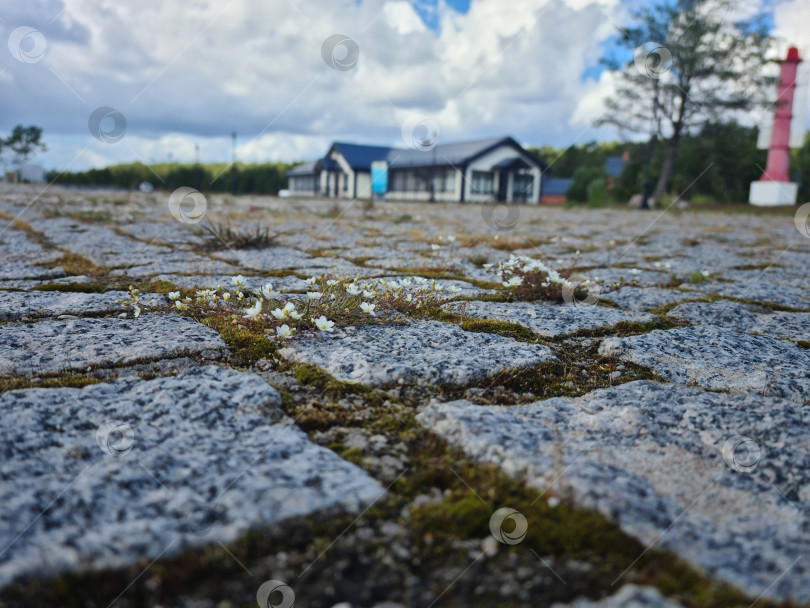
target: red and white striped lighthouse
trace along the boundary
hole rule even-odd
[[[766,167],[759,180],[751,184],[749,202],[754,205],[763,206],[795,205],[797,192],[797,184],[790,182],[789,175],[791,119],[793,115],[793,106],[798,66],[802,60],[796,47],[790,47],[785,60],[781,62],[779,85],[773,121],[773,126]]]

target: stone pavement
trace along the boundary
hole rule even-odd
[[[62,602],[36,581],[70,573],[70,593],[91,593],[80,577],[93,570],[123,584],[111,595],[83,596],[87,602],[108,604],[130,582],[146,598],[161,584],[164,604],[217,607],[213,596],[229,588],[234,606],[251,603],[262,580],[286,580],[304,605],[465,605],[647,606],[748,605],[761,598],[810,605],[810,324],[810,240],[795,228],[791,213],[665,214],[650,226],[651,216],[635,211],[519,207],[519,221],[507,231],[491,225],[480,206],[379,203],[365,213],[355,205],[334,218],[326,201],[209,197],[206,221],[245,226],[266,223],[276,238],[272,247],[237,249],[207,247],[200,226],[175,220],[160,194],[85,194],[51,188],[29,206],[33,190],[6,186],[0,194],[0,536],[0,603]],[[298,336],[256,356],[231,333],[240,320],[215,329],[173,312],[120,316],[130,282],[146,293],[141,301],[161,301],[172,290],[227,288],[237,273],[251,292],[270,282],[279,291],[302,294],[311,275],[357,279],[362,287],[377,278],[414,280],[420,273],[443,287],[441,308],[425,315],[339,329],[325,336]],[[624,540],[621,560],[601,555],[593,537],[581,540],[589,549],[544,546],[492,524],[520,491],[533,492],[533,504],[582,516],[593,511]],[[539,258],[554,268],[598,281],[593,298],[568,304],[515,301],[487,265],[504,261],[510,253]],[[680,590],[661,582],[677,576],[653,554],[677,557],[699,582]],[[512,487],[507,496],[494,495],[484,481],[494,465]],[[135,579],[155,561],[183,576]],[[203,548],[217,565],[218,580],[195,555]],[[516,529],[540,514],[511,510]],[[473,505],[440,519],[461,495]]]

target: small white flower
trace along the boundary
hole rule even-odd
[[[701,274],[704,278],[710,276],[710,272],[707,270],[703,270],[702,272],[701,270]]]
[[[367,298],[372,298],[376,296],[376,292],[367,290],[363,290],[363,296]]]
[[[280,308],[277,308],[273,310],[272,309],[271,313],[275,318],[280,320],[285,319],[288,315],[285,311]]]
[[[654,266],[656,269],[660,269],[662,266],[660,262],[656,262],[655,261]]]
[[[339,282],[338,280],[327,280],[327,283],[326,281],[327,286],[334,286],[340,283]]]
[[[182,302],[178,301],[175,302],[175,307],[176,307],[178,311],[183,311],[187,309],[188,305]]]
[[[523,284],[523,278],[519,276],[514,276],[507,280],[502,283],[504,287],[515,287],[519,286]]]
[[[405,298],[405,301],[409,303],[413,301],[413,295],[412,293],[408,293]]]
[[[484,269],[487,270],[491,269],[493,267],[493,263],[484,263],[483,266]]]
[[[260,295],[266,299],[273,299],[278,298],[280,294],[274,291],[272,283],[268,283],[261,287]]]
[[[664,264],[664,268],[668,270],[670,270],[672,266],[671,263],[668,262]]]
[[[312,319],[317,328],[322,331],[329,332],[333,332],[334,322],[327,320],[325,316],[321,315],[318,319]]]
[[[435,251],[440,250],[441,248],[441,246],[437,244],[432,244],[431,247],[432,250]]]
[[[641,272],[639,269],[635,268],[634,268],[630,270],[630,273],[634,276],[636,276],[640,274]]]
[[[141,308],[136,304],[134,304],[133,307],[134,312],[134,316],[135,318],[139,317],[141,312]]]
[[[170,292],[169,291],[168,296],[170,300],[175,301],[179,299],[180,298],[180,294],[179,290],[174,292]]]
[[[283,309],[287,314],[291,313],[295,311],[295,306],[292,302],[288,302],[284,307],[284,309]]]
[[[307,279],[306,278],[306,282],[308,285],[312,285],[316,283],[317,281],[317,277],[314,277],[314,276]]]
[[[315,291],[317,292],[307,292],[307,296],[309,300],[317,300],[321,298],[323,294],[320,292]]]
[[[453,294],[459,293],[463,290],[457,286],[452,286],[448,287],[447,292]]]
[[[295,320],[299,320],[301,319],[303,315],[299,312],[295,310],[294,310],[289,313],[290,317]]]
[[[448,235],[446,238],[446,240],[452,243],[453,242],[455,242],[456,238],[454,235]]]
[[[241,275],[236,275],[238,276],[233,276],[231,279],[231,284],[240,288],[244,286],[245,278],[245,277]]]
[[[230,298],[231,295],[230,292],[224,292],[222,295],[223,300],[226,302],[228,302]]]
[[[360,295],[361,291],[355,284],[350,284],[346,286],[346,292],[350,295],[351,295],[355,296]]]
[[[254,305],[246,309],[243,317],[247,319],[256,319],[259,315],[261,311],[262,305],[262,300],[257,300]]]
[[[292,337],[294,332],[286,323],[281,326],[276,328],[277,337],[282,338],[288,339]]]
[[[580,256],[581,254],[580,250],[576,250],[575,255],[576,256]]]
[[[422,285],[426,285],[429,283],[428,279],[421,277],[415,277],[414,280],[417,284]]]
[[[363,311],[372,316],[376,316],[376,313],[374,312],[375,306],[374,304],[366,303],[368,302],[365,302],[361,303],[360,307]]]

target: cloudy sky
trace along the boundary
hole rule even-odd
[[[593,140],[616,139],[616,132],[592,128],[614,79],[599,67],[599,58],[612,47],[611,39],[634,6],[644,0],[246,0],[6,0],[0,4],[0,33],[8,48],[0,48],[0,133],[7,133],[16,123],[42,125],[49,150],[37,157],[48,169],[77,170],[119,162],[194,161],[198,150],[203,163],[230,159],[231,132],[238,133],[237,158],[246,161],[317,159],[334,139],[402,146],[402,126],[428,117],[438,127],[441,143],[509,134],[526,144],[563,146]],[[774,33],[810,49],[810,11],[808,0],[762,0],[762,7],[772,14]]]

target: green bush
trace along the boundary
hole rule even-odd
[[[606,202],[606,188],[605,179],[601,178],[597,178],[590,182],[587,187],[587,202],[589,206],[604,206]]]

